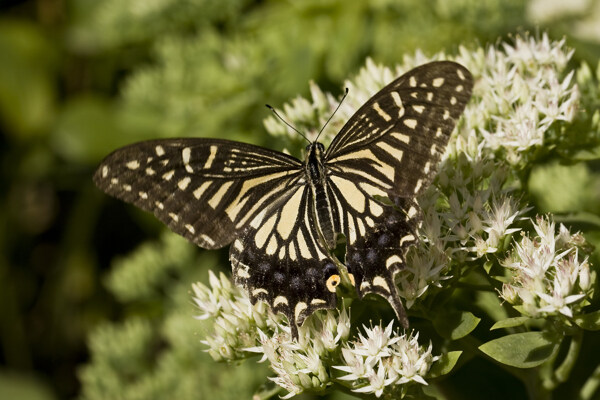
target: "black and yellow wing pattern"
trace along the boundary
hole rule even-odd
[[[287,315],[295,337],[300,323],[315,310],[336,307],[335,287],[339,281],[339,272],[331,252],[338,234],[343,234],[347,240],[345,262],[361,297],[368,293],[377,293],[388,299],[405,327],[408,322],[394,284],[394,274],[403,267],[405,250],[417,240],[415,232],[419,217],[412,200],[428,186],[455,125],[471,95],[473,80],[468,70],[455,62],[441,61],[423,65],[408,72],[378,92],[353,115],[326,150],[317,142],[309,144],[305,161],[269,149],[233,141],[195,138],[154,140],[134,144],[117,150],[104,159],[94,175],[95,184],[108,194],[151,212],[172,230],[203,248],[214,249],[231,244],[230,250],[234,279],[246,289],[253,303],[259,300],[267,301],[274,310]],[[395,207],[381,201],[382,196],[389,198],[402,207]]]

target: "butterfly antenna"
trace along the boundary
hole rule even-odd
[[[338,104],[336,108],[329,118],[323,126],[319,132],[315,140],[315,142],[316,142],[323,131],[333,117],[339,109],[341,105],[347,96],[349,92],[349,90],[346,86],[345,91],[345,93],[343,97]]]
[[[293,126],[280,116],[274,108],[268,104],[266,104],[266,107],[270,109],[275,115],[278,118],[285,124],[300,135],[301,136],[310,143],[312,142],[303,134],[296,128]]]

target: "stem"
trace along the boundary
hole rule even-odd
[[[264,390],[256,393],[252,396],[252,400],[266,400],[280,393],[282,388],[278,386],[274,386],[274,387],[268,390]]]
[[[589,377],[580,390],[578,400],[587,400],[592,399],[597,390],[600,385],[600,365],[598,365],[590,377]]]
[[[560,366],[558,366],[552,375],[547,379],[543,381],[543,384],[546,389],[551,390],[555,389],[559,384],[565,382],[568,378],[576,362],[580,352],[583,338],[583,332],[580,330],[576,330],[573,336],[571,336],[571,340],[567,354]]]

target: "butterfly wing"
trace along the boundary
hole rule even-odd
[[[201,247],[209,249],[220,248],[232,242],[253,218],[286,193],[302,175],[302,165],[299,160],[285,154],[247,144],[223,140],[194,138],[196,139],[169,139],[141,142],[117,150],[105,158],[94,175],[94,181],[99,188],[108,194],[151,212],[171,229]]]
[[[329,165],[381,188],[393,197],[413,197],[428,186],[437,163],[444,151],[455,125],[471,95],[473,80],[468,70],[455,62],[440,61],[423,65],[408,72],[386,86],[363,105],[344,126],[327,150],[326,159]]]
[[[336,304],[335,285],[338,283],[330,278],[340,276],[325,247],[316,235],[316,223],[313,209],[314,201],[310,187],[301,182],[279,199],[278,204],[266,210],[252,221],[233,243],[230,249],[230,256],[236,282],[248,290],[251,301],[263,300],[269,303],[275,312],[281,312],[287,316],[294,336],[297,337],[297,324],[301,325],[304,319],[317,309],[334,308]]]
[[[415,229],[418,223],[417,210],[411,206],[403,212],[377,201],[377,196],[387,197],[406,206],[428,186],[456,123],[470,97],[473,84],[471,74],[462,66],[453,62],[442,61],[429,63],[414,69],[392,82],[375,95],[356,112],[334,139],[326,154],[326,161],[329,174],[329,189],[337,209],[336,230],[347,236],[346,264],[354,276],[360,297],[372,291],[386,297],[394,307],[406,326],[407,321],[393,282],[394,273],[402,267],[404,254],[407,247],[416,241]]]
[[[234,241],[230,251],[234,280],[248,291],[252,304],[259,300],[267,301],[275,312],[282,312],[287,316],[296,338],[298,325],[316,309],[336,307],[335,287],[327,288],[329,278],[338,273],[326,250],[317,238],[311,189],[306,183],[302,165],[298,160],[285,154],[246,144],[222,140],[204,139],[168,139],[137,143],[115,151],[104,160],[94,175],[94,180],[98,187],[109,194],[153,213],[172,230],[204,248],[220,248]]]

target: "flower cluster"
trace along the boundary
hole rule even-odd
[[[572,54],[563,41],[553,42],[544,34],[540,39],[516,37],[513,43],[472,51],[461,48],[455,60],[468,68],[476,79],[473,96],[451,139],[435,180],[418,200],[422,222],[418,230],[421,241],[405,255],[406,265],[395,277],[398,292],[405,300],[405,306],[417,314],[428,296],[444,289],[444,283],[453,278],[460,279],[470,267],[481,272],[482,259],[505,258],[512,235],[521,230],[525,214],[529,209],[517,191],[521,186],[516,171],[535,155],[535,149],[551,144],[559,125],[573,119],[579,99],[578,87],[572,83],[573,74],[564,70]],[[293,340],[286,319],[273,313],[262,301],[254,305],[224,277],[210,275],[211,289],[198,283],[194,288],[197,303],[206,318],[214,318],[214,333],[206,339],[210,354],[217,360],[243,359],[254,353],[262,354],[275,373],[273,381],[288,391],[287,398],[307,390],[317,392],[341,383],[356,392],[373,394],[377,396],[405,394],[407,389],[426,385],[425,377],[436,357],[432,356],[432,345],[425,348],[418,344],[418,334],[397,334],[392,331],[392,324],[367,328],[352,341],[350,337],[350,324],[345,304],[340,311],[315,312],[299,330],[299,341]],[[562,224],[557,231],[551,218],[540,218],[534,225],[537,237],[522,236],[504,265],[509,275],[500,296],[526,316],[562,315],[570,317],[578,313],[590,298],[594,277],[582,250],[582,236],[570,234]],[[429,59],[418,52],[394,70],[375,64],[371,59],[353,80],[345,83],[350,93],[318,138],[326,145],[360,106],[395,77],[425,62],[451,58],[441,54]],[[315,140],[320,130],[339,104],[338,99],[311,82],[311,100],[298,97],[278,111],[287,122],[301,130],[309,140]],[[287,136],[292,144],[299,142],[299,134],[275,117],[265,120],[266,130],[276,136]],[[337,377],[334,368],[347,374]]]
[[[485,140],[485,145],[493,150],[503,149],[509,162],[516,163],[521,160],[523,152],[531,147],[543,145],[546,133],[555,121],[571,121],[574,117],[579,96],[577,86],[572,84],[573,72],[568,73],[561,81],[561,76],[568,60],[572,57],[572,52],[565,49],[565,41],[551,42],[545,34],[542,39],[538,41],[531,38],[516,38],[513,45],[504,44],[504,52],[489,51],[478,89],[481,99],[481,105],[488,111],[487,126],[478,127]]]
[[[245,349],[249,351],[263,354],[261,361],[268,360],[276,376],[270,379],[289,392],[284,398],[288,398],[307,390],[318,392],[323,390],[332,383],[329,368],[332,359],[336,357],[335,352],[341,344],[347,341],[350,330],[349,317],[345,309],[338,313],[328,311],[311,315],[300,328],[298,341],[292,339],[289,327],[279,324],[272,336],[260,331],[259,346]]]
[[[205,342],[209,347],[209,354],[216,360],[235,360],[245,358],[249,355],[244,349],[255,345],[257,338],[257,329],[264,329],[275,324],[283,318],[274,315],[265,303],[259,302],[253,305],[245,294],[232,284],[229,278],[221,272],[218,278],[213,272],[209,271],[210,288],[200,282],[193,284],[194,300],[202,314],[196,318],[201,320],[212,318],[214,334],[206,336]]]
[[[562,315],[571,318],[585,305],[584,299],[590,298],[593,284],[595,278],[589,266],[587,257],[580,257],[579,250],[584,244],[583,237],[579,234],[571,234],[565,226],[561,224],[557,233],[554,221],[547,217],[538,217],[533,226],[537,234],[534,238],[524,235],[519,242],[515,244],[515,248],[510,257],[503,262],[504,266],[510,270],[511,280],[502,287],[501,297],[511,304],[523,314],[531,317],[554,316]]]
[[[342,355],[345,365],[339,365],[333,367],[349,374],[338,379],[351,381],[352,390],[361,393],[373,393],[379,398],[384,392],[393,391],[400,388],[396,385],[402,385],[412,382],[428,385],[424,378],[431,366],[440,357],[432,356],[432,344],[425,348],[418,344],[418,335],[399,335],[392,330],[393,320],[385,329],[380,324],[370,329],[364,325],[365,335],[359,334],[358,340],[346,344],[342,349]]]

